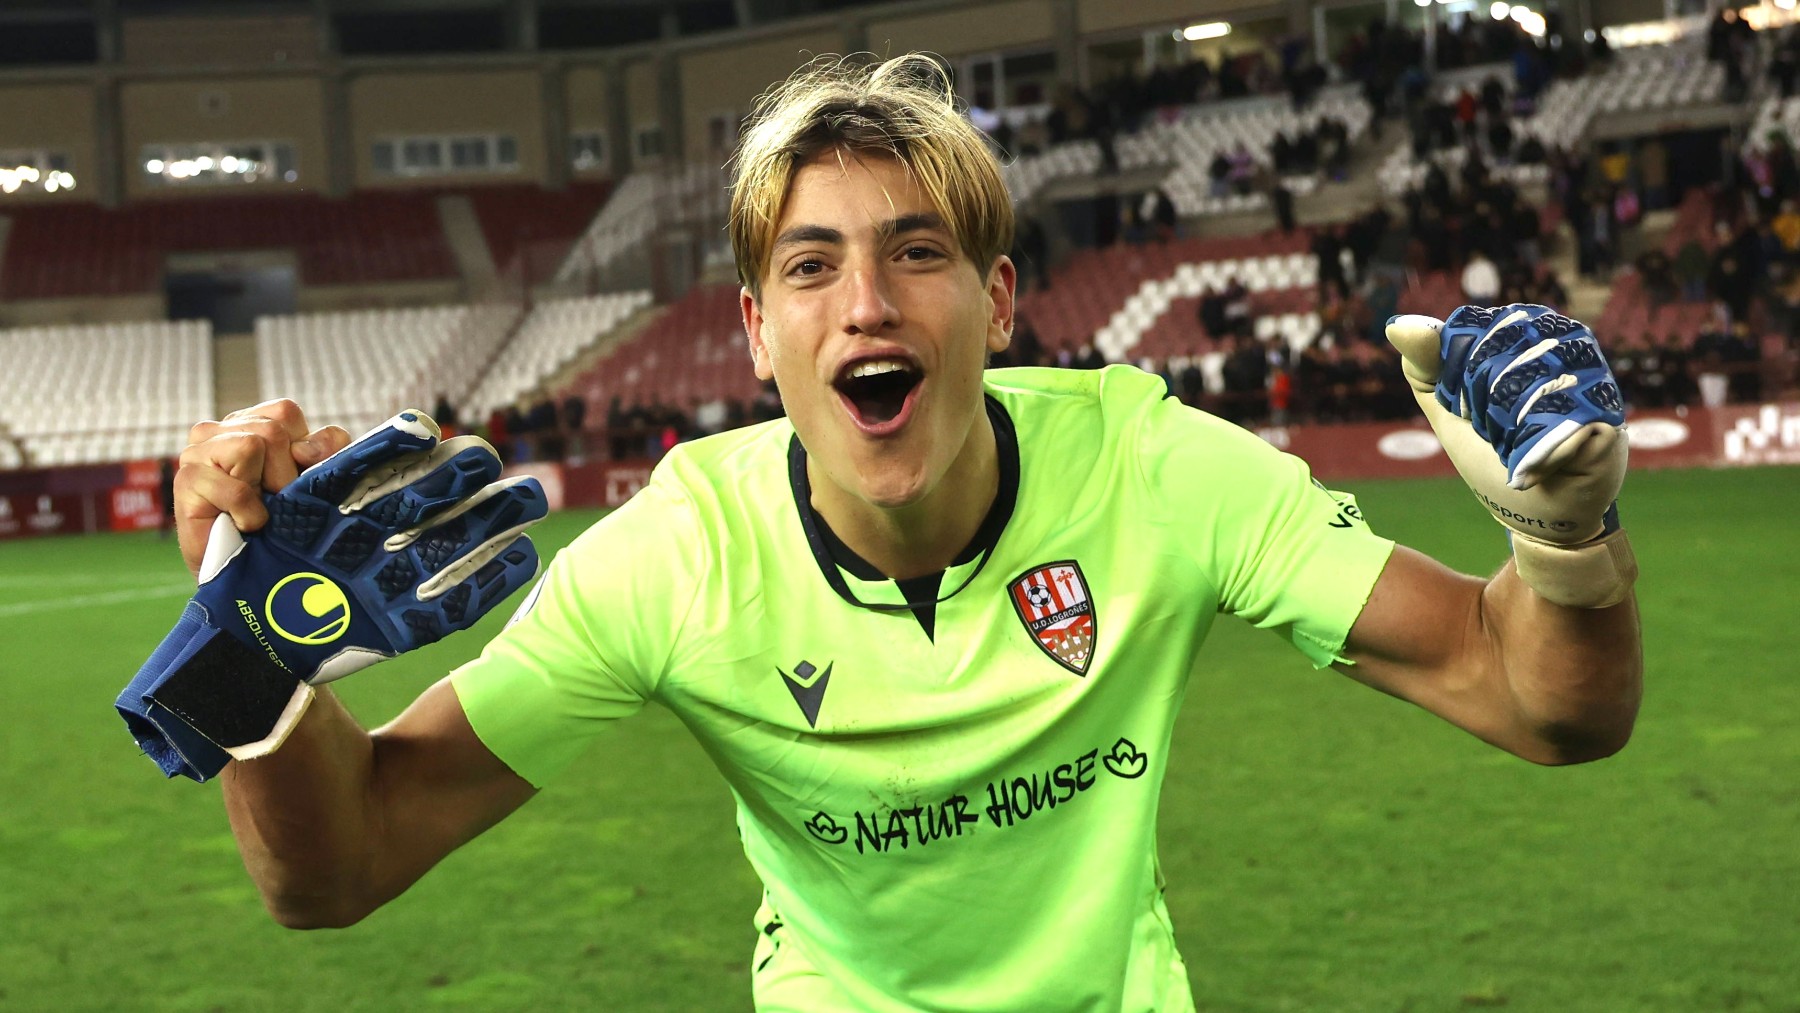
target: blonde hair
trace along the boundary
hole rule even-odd
[[[1014,211],[995,157],[980,132],[957,107],[946,71],[930,56],[914,53],[876,62],[872,56],[819,56],[756,99],[734,158],[729,231],[741,283],[757,298],[791,182],[798,167],[821,153],[839,148],[855,153],[872,153],[899,159],[930,200],[964,253],[982,274],[1012,246]]]

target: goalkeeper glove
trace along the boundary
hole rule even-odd
[[[1424,413],[1457,470],[1496,519],[1510,530],[1519,577],[1547,600],[1571,607],[1606,607],[1624,599],[1638,572],[1628,541],[1618,525],[1615,501],[1622,484],[1627,460],[1623,407],[1617,384],[1589,327],[1542,306],[1515,304],[1497,308],[1461,307],[1443,321],[1420,315],[1400,315],[1388,321],[1387,338],[1403,355],[1403,370]]]
[[[181,774],[201,782],[217,774],[229,759],[264,756],[280,745],[304,713],[316,683],[328,682],[471,625],[536,574],[538,555],[523,531],[548,511],[542,488],[531,477],[498,481],[501,465],[491,446],[476,436],[440,441],[437,425],[422,413],[406,410],[305,472],[278,493],[263,496],[270,518],[263,530],[241,534],[224,513],[213,524],[194,595],[173,629],[115,702],[140,747],[171,777]]]

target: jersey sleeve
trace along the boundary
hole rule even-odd
[[[686,612],[696,595],[705,542],[695,534],[692,504],[671,481],[653,481],[626,504],[597,523],[556,556],[505,629],[490,642],[479,657],[452,672],[452,685],[476,734],[495,755],[534,786],[542,787],[568,766],[611,721],[636,713],[656,691]]]
[[[1149,491],[1174,532],[1191,539],[1189,554],[1219,598],[1219,610],[1280,633],[1320,668],[1341,660],[1344,643],[1395,545],[1371,532],[1352,496],[1331,492],[1314,480],[1305,461],[1276,450],[1247,430],[1165,398],[1147,411],[1139,459]]]

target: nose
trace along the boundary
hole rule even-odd
[[[844,289],[846,302],[843,309],[844,327],[851,333],[875,335],[881,334],[898,323],[899,314],[890,293],[888,278],[878,265],[860,265],[851,269]]]

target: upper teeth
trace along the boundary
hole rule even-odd
[[[850,369],[848,378],[859,378],[903,371],[910,368],[908,363],[903,360],[893,359],[877,359],[859,363]]]

